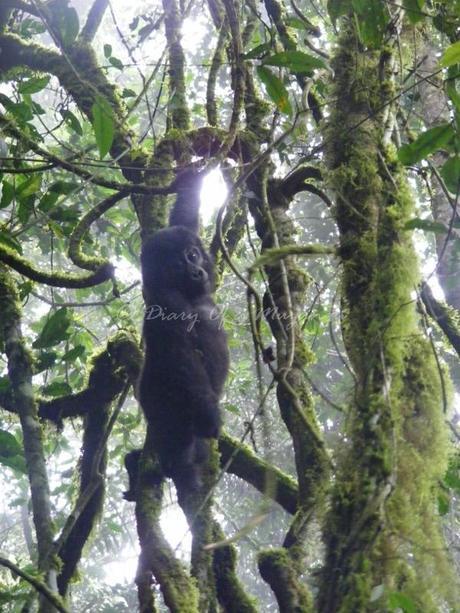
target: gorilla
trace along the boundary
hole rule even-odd
[[[170,216],[169,227],[159,231],[144,243],[141,254],[143,292],[146,305],[143,328],[145,356],[139,383],[139,401],[151,430],[163,475],[172,478],[177,486],[195,489],[200,485],[198,466],[206,460],[208,448],[205,439],[218,438],[221,423],[219,403],[227,373],[229,360],[227,343],[220,316],[212,297],[214,289],[214,276],[213,263],[198,236],[199,220],[199,192],[195,183],[194,189],[180,190]],[[134,497],[133,482],[138,469],[132,470],[140,454],[134,450],[124,460],[130,474],[130,490],[124,495],[128,500]]]

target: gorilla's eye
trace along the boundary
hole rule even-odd
[[[191,263],[195,264],[201,262],[201,254],[200,250],[196,247],[193,246],[185,250],[184,255],[186,260]]]

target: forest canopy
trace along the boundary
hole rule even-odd
[[[2,0],[0,4],[0,453],[0,610],[9,613],[168,611],[183,613],[280,611],[284,613],[454,612],[460,601],[460,273],[460,0],[237,0]],[[138,381],[143,361],[142,325],[147,297],[142,291],[139,259],[142,247],[166,225],[176,197],[201,203],[201,238],[214,259],[217,301],[230,348],[230,369],[221,403],[223,426],[218,440],[211,439],[197,488],[158,475],[156,436],[138,404]],[[123,464],[137,449],[133,488]]]

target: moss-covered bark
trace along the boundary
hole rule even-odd
[[[412,197],[394,152],[386,137],[391,132],[389,102],[392,95],[392,48],[364,51],[353,23],[346,23],[334,59],[336,102],[332,108],[327,130],[329,177],[336,194],[336,217],[339,229],[342,261],[343,336],[357,378],[346,435],[351,444],[344,458],[325,528],[326,560],[321,583],[317,609],[323,613],[387,610],[387,597],[390,591],[401,591],[414,600],[419,611],[436,611],[434,594],[444,581],[438,559],[443,557],[432,488],[446,466],[446,443],[443,425],[440,379],[429,344],[424,338],[418,322],[413,295],[418,279],[417,264],[409,233],[403,227],[412,214]],[[385,594],[371,603],[372,590],[382,584]]]
[[[8,373],[11,384],[15,406],[20,419],[23,437],[24,452],[31,492],[33,517],[38,549],[38,565],[40,570],[46,574],[51,592],[56,590],[55,578],[56,574],[51,556],[54,531],[51,512],[50,494],[41,426],[38,417],[38,410],[32,387],[32,358],[25,345],[21,328],[21,309],[16,286],[10,274],[4,267],[0,265],[0,310],[1,314],[0,337],[4,346],[8,364]],[[53,610],[47,599],[41,606],[41,612]]]

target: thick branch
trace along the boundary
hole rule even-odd
[[[106,350],[100,353],[93,359],[87,386],[84,390],[77,393],[48,400],[42,400],[39,405],[39,417],[58,423],[67,418],[85,415],[93,411],[98,411],[99,407],[110,403],[119,395],[122,390],[127,378],[135,386],[139,373],[142,361],[142,355],[135,339],[125,333],[120,333],[108,341]]]
[[[87,275],[76,275],[68,273],[46,273],[36,268],[27,260],[8,247],[0,245],[0,261],[9,266],[21,274],[34,281],[54,287],[73,288],[81,288],[92,287],[114,278],[114,268],[110,263],[102,265],[94,273]]]
[[[269,493],[274,499],[281,506],[289,513],[294,514],[297,508],[298,489],[294,479],[290,477],[277,468],[256,456],[248,446],[241,443],[227,434],[222,433],[219,440],[219,449],[221,456],[221,465],[226,466],[227,462],[232,459],[226,471],[237,476],[250,484],[263,494]]]
[[[51,547],[53,539],[49,486],[40,424],[32,386],[32,365],[31,358],[24,344],[21,328],[21,315],[17,292],[13,281],[5,268],[0,266],[0,310],[2,314],[1,327],[1,335],[4,339],[5,349],[8,360],[8,372],[17,410],[21,424],[24,443],[24,449],[31,492],[33,515],[38,547],[38,559],[40,570],[47,572],[49,567],[48,553]]]

